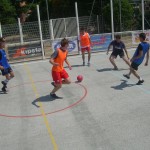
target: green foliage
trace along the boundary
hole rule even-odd
[[[123,1],[121,0],[121,16],[122,23],[121,27],[122,25],[122,30],[130,30],[132,28],[133,20],[132,21],[133,15],[133,8],[129,2],[127,1],[129,0],[123,0]],[[115,31],[120,31],[120,9],[119,9],[120,7],[119,2],[120,0],[113,0],[114,20],[114,25]],[[103,11],[105,19],[105,23],[109,25],[111,24],[111,16],[110,3],[108,3],[103,9]]]
[[[10,24],[16,22],[16,12],[15,8],[10,1],[11,0],[1,0],[0,5],[0,22],[3,24]]]

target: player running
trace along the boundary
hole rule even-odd
[[[69,45],[69,41],[67,39],[63,39],[61,42],[61,47],[59,48],[52,54],[49,62],[53,65],[52,70],[52,77],[54,82],[50,83],[54,86],[54,89],[51,91],[50,96],[53,98],[60,98],[55,94],[62,86],[62,84],[70,84],[71,82],[71,81],[68,74],[65,70],[63,66],[64,62],[65,61],[68,66],[70,70],[72,69],[70,64],[69,63],[67,59],[68,50],[67,50]]]
[[[8,62],[5,50],[4,51],[5,45],[5,38],[1,37],[3,38],[0,38],[0,69],[2,73],[3,77],[4,75],[6,79],[5,80],[1,82],[3,86],[2,89],[3,92],[7,92],[6,87],[7,89],[7,85],[9,81],[10,80],[14,77],[14,73],[11,67],[10,68],[10,64]]]
[[[131,60],[131,63],[130,72],[127,74],[122,75],[128,79],[130,79],[131,72],[135,77],[136,77],[140,80],[137,83],[137,85],[139,85],[143,83],[144,81],[137,73],[138,68],[142,63],[145,57],[146,54],[146,59],[145,66],[148,66],[149,56],[149,48],[150,48],[149,44],[145,41],[146,37],[146,34],[145,33],[141,33],[140,32],[139,37],[141,43],[138,46]]]

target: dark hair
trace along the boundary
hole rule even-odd
[[[5,38],[4,37],[0,37],[0,42],[5,42]]]
[[[141,38],[144,40],[146,39],[146,34],[144,33],[140,33],[139,36]]]
[[[85,29],[86,28],[82,27],[81,26],[80,31],[85,31]]]
[[[69,44],[69,41],[65,38],[61,40],[61,46],[63,47],[68,44]]]
[[[116,35],[115,38],[117,39],[121,39],[121,36],[120,35]]]

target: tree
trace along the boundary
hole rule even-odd
[[[121,14],[122,26],[123,30],[130,30],[132,28],[133,20],[132,21],[133,15],[133,8],[131,4],[130,4],[128,0],[123,0],[123,1],[121,0],[121,12],[122,16]],[[120,31],[120,6],[119,4],[120,0],[113,0],[113,4],[114,16],[114,27],[115,31]],[[107,25],[109,26],[108,29],[110,32],[111,26],[110,27],[111,21],[111,16],[110,3],[108,3],[103,9],[106,26]]]
[[[11,2],[9,1],[11,0],[1,0],[0,5],[0,22],[3,24],[10,24],[16,22],[16,13],[15,6],[13,6]]]

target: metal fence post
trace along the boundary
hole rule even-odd
[[[54,36],[53,27],[52,19],[50,19],[50,23],[51,35],[51,40],[54,40]]]
[[[2,32],[1,21],[0,24],[0,37],[2,37]]]
[[[79,22],[78,11],[77,2],[75,2],[75,7],[76,15],[77,29],[77,41],[79,41],[80,31],[79,26]],[[78,42],[78,52],[80,55],[80,42]]]
[[[20,36],[20,42],[22,45],[24,41],[23,40],[23,35],[21,22],[19,17],[18,19],[19,30]]]
[[[144,0],[141,0],[142,6],[142,31],[143,33],[145,29],[145,25],[144,14]]]
[[[64,17],[64,21],[65,33],[65,37],[67,37],[67,32],[65,19]]]
[[[37,5],[37,9],[38,21],[39,27],[40,39],[41,43],[42,55],[43,59],[45,59],[44,49],[43,44],[43,38],[42,33],[41,22],[40,18],[39,5]]]
[[[99,20],[99,16],[97,14],[97,23],[98,35],[100,33]]]
[[[114,25],[113,12],[113,1],[111,0],[110,1],[111,6],[110,4],[111,9],[110,7],[111,11],[111,22],[112,34],[112,40],[114,40]]]

